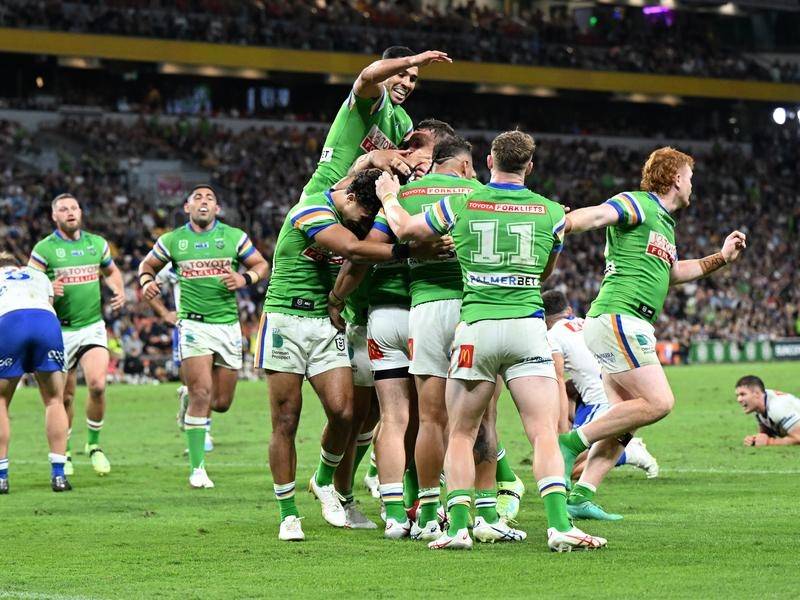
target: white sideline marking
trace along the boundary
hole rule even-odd
[[[800,469],[767,470],[763,469],[732,469],[712,467],[697,468],[687,467],[661,467],[660,473],[689,473],[735,475],[800,475]],[[183,462],[159,463],[112,461],[112,467],[159,467],[168,466],[178,468],[184,468],[188,466],[188,460]],[[213,458],[208,464],[209,470],[232,468],[261,468],[268,470],[267,462],[260,466],[255,462],[214,462]],[[11,461],[12,465],[45,465],[47,461],[16,460],[12,458]],[[88,461],[78,460],[73,462],[80,467],[91,467]],[[114,472],[112,468],[112,477]]]
[[[0,598],[13,598],[29,600],[92,600],[88,597],[84,596],[78,596],[59,594],[17,591],[5,590],[0,589]]]

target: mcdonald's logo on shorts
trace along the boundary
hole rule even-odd
[[[474,345],[467,345],[463,344],[459,346],[458,364],[457,362],[459,368],[472,368],[473,364],[474,354]]]
[[[368,355],[370,360],[379,360],[384,358],[384,355],[381,350],[377,342],[373,339],[368,339],[367,342],[368,351]]]

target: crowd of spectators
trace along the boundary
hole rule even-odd
[[[66,119],[49,131],[73,142],[84,141],[85,153],[74,161],[62,161],[59,171],[42,174],[26,170],[7,158],[20,151],[35,152],[35,139],[10,122],[0,122],[0,158],[5,169],[0,173],[0,248],[7,247],[24,259],[35,242],[50,232],[49,201],[56,194],[70,189],[82,202],[86,227],[107,237],[125,277],[128,302],[125,311],[105,314],[126,370],[144,377],[164,378],[168,353],[167,329],[154,321],[135,284],[135,268],[159,234],[183,221],[180,202],[160,203],[133,188],[114,164],[118,159],[148,155],[179,157],[205,167],[221,191],[227,219],[247,228],[258,248],[270,259],[281,220],[313,170],[324,132],[293,127],[252,129],[236,134],[209,121],[164,123],[152,118],[129,126],[113,120],[102,121]],[[709,152],[696,155],[693,204],[678,216],[678,245],[681,257],[700,257],[714,252],[732,229],[740,229],[748,235],[748,250],[735,268],[672,291],[656,327],[659,337],[687,346],[692,341],[711,339],[742,341],[800,335],[800,283],[795,265],[800,264],[800,218],[799,177],[800,145],[788,129],[775,129],[754,142],[752,156],[743,152],[739,146],[716,146]],[[559,141],[541,140],[535,156],[536,169],[528,184],[542,194],[573,208],[599,202],[621,190],[638,189],[640,169],[647,152],[621,147],[602,147],[590,141]],[[596,232],[569,238],[557,272],[548,285],[564,289],[578,314],[584,314],[599,287],[603,266],[603,234]],[[264,283],[239,298],[247,348],[257,326],[258,309],[266,287]],[[473,140],[480,179],[487,180],[482,158],[488,151],[488,139],[481,137]]]
[[[693,12],[673,11],[668,19],[644,15],[640,8],[596,7],[594,19],[579,22],[575,14],[562,10],[546,15],[536,7],[522,7],[514,14],[470,1],[451,3],[446,11],[429,2],[372,0],[146,0],[76,0],[68,3],[54,0],[8,0],[0,5],[0,26],[46,29],[291,48],[376,53],[389,45],[407,45],[419,49],[438,48],[461,60],[590,69],[781,81],[800,81],[800,67],[791,63],[762,63],[746,56],[738,44],[723,44],[709,25],[708,15]]]

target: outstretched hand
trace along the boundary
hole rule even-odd
[[[414,66],[421,67],[434,63],[453,63],[452,59],[444,52],[436,50],[430,50],[417,54],[412,57],[412,62]]]
[[[723,257],[727,263],[735,262],[740,256],[742,252],[746,247],[746,235],[743,233],[737,230],[728,235],[723,244],[721,251]]]

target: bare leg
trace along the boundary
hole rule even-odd
[[[6,458],[8,455],[8,451],[10,439],[10,422],[8,410],[18,384],[21,378],[15,377],[10,379],[0,379],[0,458]]]
[[[320,399],[326,414],[328,421],[322,436],[321,444],[323,449],[333,455],[343,455],[348,445],[353,427],[353,398],[352,369],[348,368],[335,368],[310,378],[310,382]]]
[[[407,464],[406,453],[406,432],[409,425],[411,387],[409,378],[396,378],[375,381],[375,386],[379,401],[381,417],[380,429],[374,441],[378,471],[381,484],[394,484],[402,482]]]
[[[89,393],[86,408],[87,420],[97,423],[102,423],[105,412],[105,400],[106,378],[109,362],[109,353],[106,348],[94,347],[87,351],[80,359],[80,364],[84,374]]]
[[[296,457],[295,438],[302,406],[302,396],[301,389],[303,376],[298,374],[273,372],[268,372],[268,385],[271,413],[272,433],[269,446],[269,463],[274,483],[278,485],[288,484],[295,481],[296,473]]]
[[[238,371],[224,367],[214,366],[212,374],[212,385],[211,408],[214,412],[222,413],[227,412],[232,404],[234,397],[238,379]]]
[[[494,388],[494,382],[457,380],[449,379],[446,388],[446,402],[449,419],[449,434],[445,460],[445,472],[449,491],[471,489],[475,483],[475,462],[473,458],[473,450],[483,416],[490,401]]]
[[[447,412],[445,402],[445,389],[446,379],[433,376],[416,376],[416,385],[419,396],[418,406],[419,412],[419,429],[414,451],[415,461],[420,488],[434,488],[439,486],[439,480],[443,468],[445,451],[445,435],[447,424]]]
[[[345,454],[334,475],[334,484],[336,489],[341,492],[352,491],[357,439],[362,433],[371,433],[375,422],[369,423],[373,396],[373,387],[354,386],[353,401],[353,415],[352,428]]]
[[[55,454],[64,455],[66,451],[68,422],[66,411],[63,404],[63,392],[66,376],[60,371],[53,372],[37,372],[35,376],[39,385],[40,394],[45,406],[45,426],[50,452]]]

